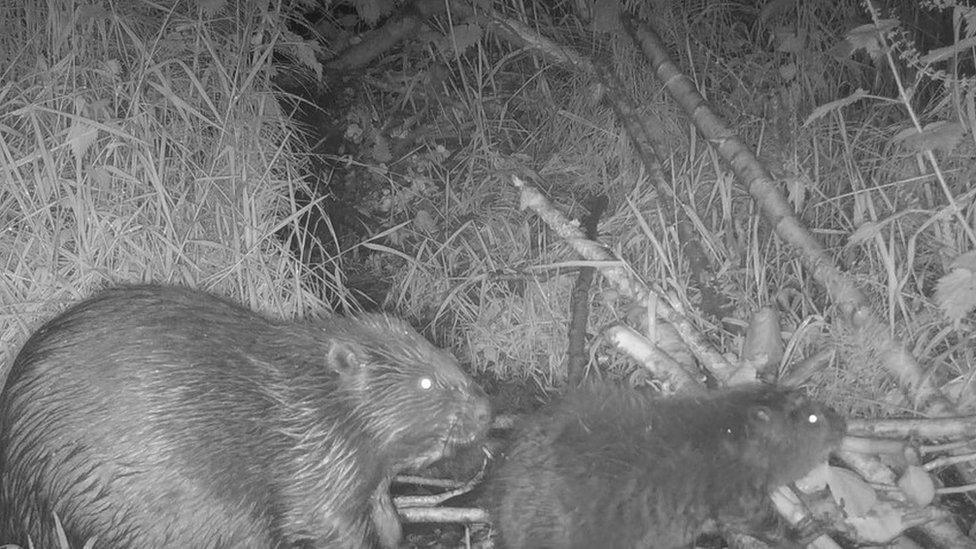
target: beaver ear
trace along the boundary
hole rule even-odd
[[[327,358],[327,365],[332,369],[341,375],[353,375],[357,373],[366,366],[365,353],[362,348],[353,343],[341,341],[333,341],[330,346]]]
[[[762,423],[768,423],[772,417],[772,413],[769,407],[761,405],[751,406],[749,410],[749,419],[751,422]]]

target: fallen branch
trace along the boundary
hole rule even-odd
[[[671,61],[663,44],[647,24],[639,25],[629,15],[621,14],[621,23],[641,49],[671,96],[688,114],[699,131],[731,166],[737,177],[747,188],[778,236],[791,245],[817,281],[824,287],[846,321],[853,327],[886,340],[879,348],[885,349],[882,363],[917,403],[924,404],[931,413],[944,413],[953,408],[901,342],[894,339],[872,309],[870,304],[851,278],[837,267],[833,258],[797,217],[763,165],[749,146],[739,138],[711,108],[688,77]]]
[[[653,289],[638,278],[625,262],[615,257],[602,245],[586,238],[578,226],[562,215],[538,189],[517,176],[513,176],[513,185],[521,191],[521,204],[523,208],[530,208],[559,236],[571,246],[577,254],[588,260],[606,262],[598,268],[600,272],[620,294],[638,303],[645,303],[652,294],[657,298],[657,316],[671,324],[692,352],[715,378],[722,382],[730,378],[735,369],[697,330],[687,318],[670,301],[668,296],[663,292]]]

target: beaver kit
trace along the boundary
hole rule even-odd
[[[27,543],[28,534],[37,547],[57,547],[52,516],[56,512],[73,547],[97,536],[97,547],[342,547],[396,546],[401,527],[388,492],[391,477],[402,469],[423,467],[448,454],[453,446],[483,437],[491,418],[486,396],[449,354],[437,349],[402,321],[378,314],[295,322],[271,320],[229,301],[190,289],[143,286],[112,289],[74,306],[39,329],[23,347],[12,366],[0,402],[0,543]]]
[[[681,548],[693,542],[707,524],[748,525],[766,518],[766,497],[771,490],[804,476],[839,446],[846,423],[835,412],[794,392],[758,385],[693,397],[658,398],[619,387],[589,388],[570,395],[527,419],[516,431],[515,441],[489,482],[490,510],[501,548]]]

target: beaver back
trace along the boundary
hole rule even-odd
[[[490,508],[502,548],[679,547],[691,543],[709,520],[740,523],[760,515],[766,495],[777,486],[795,480],[825,460],[843,436],[845,422],[832,411],[793,392],[757,385],[698,397],[656,398],[618,387],[589,388],[570,395],[525,421],[516,432],[516,439],[489,481]]]

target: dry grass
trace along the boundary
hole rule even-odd
[[[521,211],[508,177],[513,169],[529,166],[541,175],[540,186],[572,217],[591,193],[608,194],[611,206],[600,225],[600,239],[631,264],[638,275],[676,295],[697,326],[724,352],[738,354],[744,321],[760,305],[779,309],[788,346],[784,368],[823,347],[836,348],[837,360],[815,380],[815,391],[854,415],[881,416],[907,408],[900,392],[885,374],[872,338],[833,323],[837,312],[794,253],[772,234],[747,194],[661,89],[625,36],[597,14],[587,23],[575,14],[525,11],[524,4],[496,2],[494,8],[560,43],[615,66],[668,156],[662,159],[678,204],[659,197],[596,83],[532,57],[478,28],[459,29],[441,17],[433,39],[373,69],[377,85],[365,89],[361,119],[422,115],[438,135],[457,137],[458,149],[411,151],[409,167],[354,159],[389,181],[395,204],[383,228],[359,246],[372,252],[364,264],[392,282],[385,306],[429,323],[433,334],[478,369],[551,387],[563,381],[569,301],[576,257],[529,214]],[[276,50],[307,60],[306,46],[283,28],[289,13],[256,14],[248,3],[193,3],[193,12],[164,11],[154,3],[116,3],[117,13],[60,2],[0,1],[0,363],[8,367],[16,347],[39,318],[107,283],[147,280],[198,285],[238,297],[251,306],[291,317],[332,304],[353,306],[343,283],[343,265],[323,250],[299,249],[301,257],[325,257],[327,263],[312,271],[287,249],[318,246],[300,224],[310,191],[301,178],[306,159],[295,152],[294,130],[273,96],[271,57]],[[957,84],[899,56],[879,68],[863,51],[846,56],[834,50],[851,20],[863,18],[860,1],[838,2],[823,11],[815,3],[768,3],[785,11],[757,13],[749,2],[641,2],[623,2],[656,22],[679,65],[771,168],[798,214],[870,296],[878,312],[964,412],[976,405],[972,312],[953,319],[933,296],[946,275],[970,266],[958,258],[974,248],[973,131],[932,154],[901,136],[916,125],[961,120],[972,129],[974,106],[943,101]],[[628,307],[598,279],[592,297],[591,334],[626,316]],[[911,85],[914,99],[857,102],[802,123],[817,107],[862,89],[895,99]],[[626,377],[634,372],[594,337],[598,357]],[[688,239],[698,243],[708,262],[704,269],[688,262]],[[462,33],[481,37],[457,49],[448,37]],[[389,153],[385,137],[374,134],[376,157]],[[722,308],[708,307],[710,291],[725,300]],[[684,239],[674,226],[685,219],[692,233]],[[976,300],[961,289],[957,301]]]
[[[436,205],[442,230],[434,234],[418,232],[397,242],[396,253],[409,258],[395,277],[389,304],[432,323],[466,360],[502,376],[532,377],[546,386],[563,380],[568,299],[574,271],[545,268],[575,259],[560,242],[552,242],[532,217],[516,210],[516,196],[506,177],[512,165],[531,166],[545,177],[539,184],[572,216],[588,194],[601,191],[611,197],[611,209],[600,225],[601,239],[631,263],[637,273],[679,297],[700,328],[724,351],[737,355],[742,341],[742,326],[754,309],[771,304],[780,310],[790,353],[784,366],[826,346],[838,349],[838,359],[816,382],[842,408],[873,415],[900,411],[905,405],[883,372],[870,341],[833,324],[835,313],[824,290],[816,286],[807,270],[770,230],[746,193],[668,99],[621,34],[596,35],[585,25],[565,16],[558,28],[541,26],[547,37],[587,53],[611,58],[659,139],[670,146],[670,157],[662,159],[680,203],[663,207],[609,108],[601,102],[593,83],[529,57],[508,55],[507,45],[486,40],[454,56],[435,50],[421,64],[446,63],[452,70],[444,89],[451,93],[453,117],[467,121],[472,133],[458,165],[442,177]],[[755,23],[758,14],[715,10],[663,10],[658,2],[655,21],[664,21],[677,59],[746,140],[757,145],[799,215],[871,297],[879,314],[947,387],[971,378],[973,361],[964,343],[973,331],[968,321],[955,326],[931,300],[936,282],[948,272],[951,260],[974,246],[966,225],[970,210],[951,215],[949,198],[969,209],[967,141],[937,158],[947,182],[939,183],[919,151],[891,137],[912,124],[904,104],[864,103],[836,111],[806,126],[802,121],[818,106],[838,97],[843,85],[876,86],[876,94],[898,97],[896,79],[865,69],[863,51],[845,59],[827,51],[847,29],[836,22],[837,12],[767,13],[762,23]],[[708,261],[706,273],[693,268],[674,225],[683,211]],[[626,314],[611,293],[595,289],[591,333]],[[768,41],[781,22],[809,39],[801,50]],[[702,310],[706,284],[727,302],[724,309]],[[916,113],[922,123],[952,118],[945,107]],[[535,16],[512,10],[505,13],[539,29]],[[903,63],[895,68],[906,74],[915,70]],[[848,15],[861,8],[851,1]],[[753,34],[734,34],[748,27]]]
[[[407,169],[378,163],[367,166],[400,187],[387,229],[361,245],[375,252],[366,262],[393,282],[386,305],[430,323],[438,340],[455,345],[467,362],[505,377],[532,377],[545,387],[561,381],[573,254],[519,207],[507,175],[513,167],[530,166],[542,176],[541,186],[572,216],[589,193],[607,193],[612,205],[600,226],[601,238],[631,264],[639,275],[678,296],[701,329],[725,352],[738,353],[743,321],[759,306],[774,305],[781,311],[793,361],[827,345],[843,352],[819,383],[845,394],[852,407],[875,414],[890,392],[871,347],[831,323],[835,311],[805,269],[770,231],[746,194],[660,89],[624,35],[561,12],[558,23],[505,3],[497,9],[584,53],[613,62],[669,156],[662,159],[680,203],[663,205],[595,83],[521,53],[486,34],[458,49],[447,38],[399,59],[404,84],[366,89],[367,113],[424,112],[441,134],[462,137],[451,163],[433,147]],[[306,189],[297,174],[305,160],[292,150],[292,133],[271,93],[270,52],[295,38],[255,18],[230,25],[223,14],[161,13],[144,6],[124,13],[49,13],[7,2],[27,17],[6,17],[1,51],[6,68],[0,138],[5,184],[0,193],[1,242],[6,263],[0,286],[5,353],[50,303],[64,303],[112,280],[153,280],[199,284],[293,316],[326,300],[347,301],[340,263],[311,272],[294,260],[275,235],[295,230]],[[841,36],[825,32],[860,9],[856,1],[829,14],[798,5],[795,12],[757,14],[736,3],[678,9],[667,1],[631,7],[653,10],[678,62],[779,176],[791,204],[871,297],[890,327],[943,382],[968,383],[973,362],[965,345],[971,324],[950,322],[930,297],[956,257],[973,247],[968,206],[972,202],[965,140],[937,157],[944,183],[936,180],[924,155],[893,136],[912,125],[905,103],[850,105],[804,126],[802,120],[846,85],[875,86],[873,93],[897,98],[899,87],[891,72],[912,73],[900,58],[889,72],[865,69],[863,53],[842,57],[828,50]],[[621,304],[597,283],[591,333],[625,315]],[[691,265],[675,222],[685,218],[707,259],[707,269]],[[939,107],[913,111],[921,123],[952,118],[947,106]],[[921,74],[913,84],[937,99],[941,82]],[[721,295],[723,308],[707,308],[707,291]],[[460,33],[442,18],[441,37]],[[807,36],[802,48],[793,47],[790,37]],[[312,244],[300,235],[290,242]]]
[[[34,3],[6,0],[1,7],[0,67],[5,67],[0,106],[0,257],[5,258],[0,281],[2,362],[8,365],[16,346],[37,319],[103,285],[125,281],[149,281],[195,285],[237,297],[252,307],[291,317],[347,299],[339,278],[312,273],[294,258],[284,242],[308,243],[298,222],[309,192],[300,176],[304,159],[295,153],[291,121],[280,111],[272,89],[271,53],[291,37],[282,31],[284,13],[270,13],[264,18],[245,2],[213,13],[169,11],[150,3],[120,3],[114,13],[94,7],[76,10],[71,2]]]

